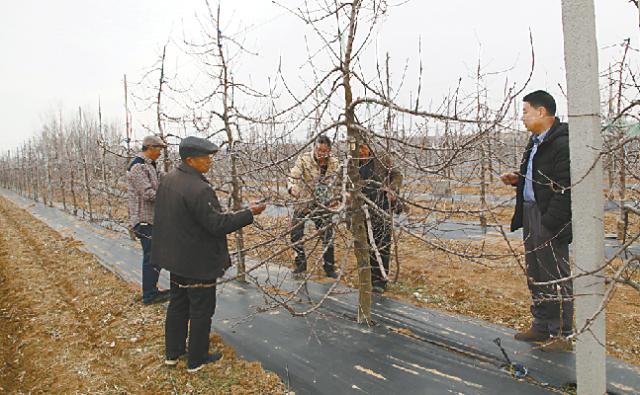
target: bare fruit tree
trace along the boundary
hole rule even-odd
[[[264,292],[265,305],[256,310],[282,308],[299,317],[314,311],[344,283],[358,290],[357,321],[371,325],[371,268],[380,265],[380,252],[373,241],[371,217],[376,215],[392,224],[396,266],[384,274],[395,282],[393,291],[425,285],[414,266],[399,271],[405,261],[416,260],[428,268],[453,262],[489,270],[515,269],[526,278],[522,240],[507,229],[513,210],[513,189],[496,184],[495,177],[502,171],[518,168],[529,137],[519,121],[520,98],[529,81],[511,82],[508,71],[494,72],[479,62],[469,75],[450,75],[451,87],[444,97],[434,98],[422,86],[423,63],[398,65],[392,53],[376,53],[376,34],[391,8],[384,0],[358,0],[348,3],[316,1],[276,3],[288,12],[291,23],[301,23],[303,59],[294,59],[288,54],[262,79],[242,75],[242,61],[262,61],[245,46],[242,34],[235,34],[221,7],[207,4],[207,12],[196,19],[199,30],[176,45],[172,39],[162,46],[155,65],[125,92],[133,91],[139,113],[153,112],[153,120],[134,132],[128,129],[132,118],[127,105],[125,122],[115,120],[101,110],[50,114],[37,137],[0,156],[0,181],[4,187],[118,230],[126,231],[126,165],[142,133],[159,135],[170,144],[164,155],[166,168],[177,158],[176,144],[189,133],[207,137],[223,146],[208,177],[232,211],[241,209],[246,201],[268,199],[269,211],[255,221],[257,225],[236,234],[234,251],[239,263],[236,277],[251,282]],[[618,286],[640,291],[637,256],[632,247],[640,238],[640,178],[639,77],[630,55],[636,49],[627,41],[619,47],[620,61],[604,72],[601,83],[606,101],[602,104],[604,148],[600,154],[609,171],[614,209],[605,213],[604,226],[620,235],[615,252],[595,269],[607,277],[606,300],[612,299]],[[330,221],[293,243],[291,213],[305,201],[288,194],[286,182],[296,158],[311,149],[316,138],[323,134],[331,139],[339,165],[330,200],[320,203]],[[396,211],[381,209],[364,194],[359,166],[360,146],[366,142],[374,152],[384,153],[405,179],[397,198],[402,206]],[[340,276],[319,300],[310,300],[305,293],[308,280],[314,280],[327,248],[322,236],[329,228],[333,233]],[[285,291],[294,248],[307,246],[310,267],[305,277]],[[197,70],[172,67],[177,54],[186,55]],[[418,57],[426,42],[415,37]],[[536,63],[532,44],[530,75]],[[569,280],[590,275],[576,272]],[[426,299],[416,290],[418,302]],[[589,329],[581,326],[575,335]],[[261,89],[252,88],[245,79]]]

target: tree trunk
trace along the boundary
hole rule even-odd
[[[481,207],[480,216],[480,225],[483,233],[486,234],[487,232],[487,221],[485,213],[485,210],[487,206],[486,196],[487,176],[487,150],[486,148],[487,142],[483,140],[481,143],[481,166],[480,189],[480,203]]]
[[[242,192],[237,168],[238,156],[232,128],[230,120],[230,110],[232,107],[233,97],[232,99],[233,91],[232,87],[233,83],[229,76],[227,62],[223,48],[222,37],[220,26],[220,15],[221,11],[220,4],[218,4],[216,25],[217,31],[217,42],[218,54],[221,64],[221,81],[223,90],[222,95],[223,106],[222,117],[227,138],[231,163],[232,206],[234,211],[242,210]],[[244,248],[244,241],[242,228],[235,232],[237,267],[237,279],[242,282],[246,282]],[[238,138],[240,138],[239,131],[238,132]]]
[[[361,0],[355,0],[352,4],[351,14],[349,24],[349,31],[342,69],[343,77],[343,85],[345,97],[345,118],[347,125],[347,135],[350,146],[350,159],[348,167],[348,174],[353,184],[353,189],[351,193],[352,201],[351,231],[354,239],[354,251],[357,263],[359,284],[359,301],[357,322],[371,325],[371,270],[369,260],[369,247],[365,227],[364,213],[362,207],[364,203],[361,196],[362,184],[357,163],[354,159],[359,156],[359,147],[362,142],[362,137],[358,130],[354,127],[356,123],[354,110],[352,106],[353,98],[350,80],[350,70],[351,58],[356,29],[358,12],[361,5]]]
[[[51,149],[47,143],[47,150],[45,153],[46,157],[47,179],[47,184],[48,206],[53,208],[53,199],[54,199],[52,170],[51,169],[52,165],[50,157],[50,149]]]
[[[83,146],[83,135],[86,131],[88,134],[88,130],[84,131],[82,127],[82,113],[80,108],[79,111],[79,128],[77,138],[78,148],[80,157],[82,164],[84,180],[84,184],[87,201],[87,207],[85,211],[88,211],[89,220],[93,222],[93,209],[92,200],[91,187],[89,179],[89,172],[85,150]]]
[[[67,162],[69,166],[69,172],[70,188],[72,200],[73,210],[72,215],[77,216],[78,209],[77,204],[77,199],[75,191],[75,175],[74,162],[71,156],[68,144],[64,144],[67,158]]]

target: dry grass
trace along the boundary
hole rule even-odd
[[[247,394],[286,393],[285,387],[277,375],[264,371],[259,363],[241,360],[236,357],[234,351],[215,335],[211,336],[211,348],[223,350],[223,361],[208,366],[196,375],[188,375],[182,361],[176,369],[163,367],[164,349],[163,329],[164,311],[162,306],[144,306],[136,301],[137,287],[127,284],[100,265],[93,255],[78,250],[81,243],[61,236],[27,213],[4,199],[0,199],[0,273],[0,350],[2,361],[0,368],[0,392],[7,393],[214,393]]]

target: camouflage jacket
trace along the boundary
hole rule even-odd
[[[298,209],[303,209],[312,207],[318,204],[325,204],[331,199],[336,197],[337,190],[341,187],[339,183],[340,178],[338,173],[340,165],[338,159],[333,156],[329,156],[327,170],[323,175],[320,166],[314,157],[313,150],[300,155],[291,169],[288,179],[288,190],[292,195],[297,196],[298,204]]]

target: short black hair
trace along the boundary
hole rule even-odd
[[[555,116],[556,112],[556,104],[555,100],[552,95],[545,91],[541,90],[537,90],[528,94],[523,98],[523,102],[529,103],[532,107],[536,108],[543,107],[546,109],[548,115]]]
[[[325,135],[321,134],[322,135],[317,136],[316,141],[316,145],[323,144],[327,145],[330,149],[332,144],[332,143],[330,139]]]

